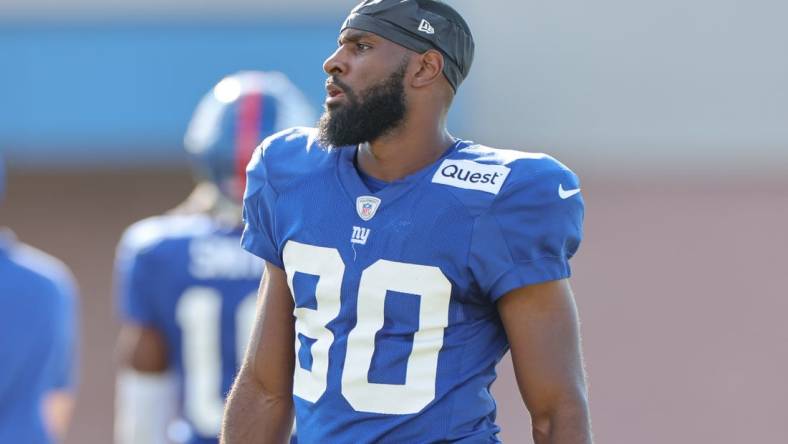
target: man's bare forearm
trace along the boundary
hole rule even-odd
[[[535,444],[593,444],[588,408],[586,402],[578,402],[566,405],[552,413],[532,416],[533,430],[533,436]]]
[[[267,262],[265,277],[262,282],[258,315],[245,359],[229,397],[223,422],[221,443],[226,444],[288,443],[293,421],[293,401],[294,343],[295,339],[293,314],[294,302],[288,286],[285,271]]]
[[[274,396],[265,391],[248,368],[244,367],[239,374],[229,396],[222,427],[221,444],[272,443],[288,443],[293,423],[293,404],[291,396]]]

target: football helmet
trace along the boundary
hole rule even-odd
[[[277,72],[243,71],[224,78],[207,93],[196,108],[185,135],[184,144],[198,180],[213,182],[222,194],[239,202],[242,198],[245,185],[245,170],[254,150],[264,138],[287,128],[298,126],[314,126],[316,119],[311,107],[303,94],[284,74]]]

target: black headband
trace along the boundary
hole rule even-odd
[[[418,53],[423,53],[432,48],[444,54],[445,62],[443,73],[455,91],[468,74],[474,58],[474,40],[467,25],[458,13],[446,4],[431,0],[365,0],[353,9],[341,27],[340,32],[348,28],[356,29],[373,33]]]

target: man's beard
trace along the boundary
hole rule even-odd
[[[330,147],[355,146],[362,143],[374,141],[399,126],[405,118],[406,110],[406,103],[404,89],[404,78],[407,66],[404,62],[399,68],[386,79],[379,83],[368,88],[357,95],[339,81],[335,81],[335,85],[341,86],[348,102],[340,105],[333,109],[327,108],[320,119],[318,139],[323,146]]]

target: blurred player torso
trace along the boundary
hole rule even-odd
[[[164,334],[168,348],[170,366],[177,374],[181,390],[181,413],[192,429],[192,443],[215,443],[219,432],[225,399],[246,349],[255,314],[256,294],[263,271],[263,262],[239,247],[240,229],[224,227],[206,215],[162,216],[141,221],[128,229],[120,246],[118,268],[122,312],[130,320],[156,329]]]
[[[74,289],[69,272],[58,261],[39,251],[15,242],[11,235],[0,231],[0,443],[27,443],[34,444],[51,442],[43,420],[44,399],[47,393],[53,390],[68,390],[72,384],[75,299]]]

